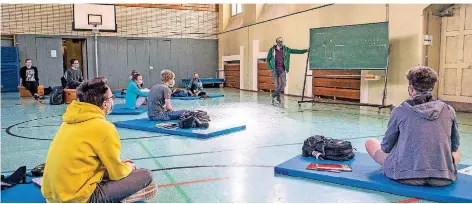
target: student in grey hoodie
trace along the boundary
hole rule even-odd
[[[83,76],[81,70],[80,71],[79,66],[80,68],[78,60],[74,59],[72,59],[70,60],[71,66],[72,67],[68,69],[65,74],[64,77],[66,79],[67,83],[67,87],[70,89],[76,89],[83,81]]]
[[[456,166],[460,161],[459,138],[458,126],[454,109],[444,102],[435,98],[431,93],[437,80],[437,75],[431,68],[424,66],[417,66],[408,71],[406,77],[409,82],[408,92],[410,97],[404,102],[392,111],[386,132],[382,142],[375,139],[371,139],[367,140],[365,145],[368,152],[373,159],[383,167],[383,171],[386,176],[403,184],[412,185],[445,186],[450,184],[457,179],[457,171]]]

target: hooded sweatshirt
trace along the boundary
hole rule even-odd
[[[59,129],[50,146],[47,156],[41,191],[47,202],[72,202],[77,203],[82,202],[87,202],[106,171],[110,180],[119,180],[129,175],[132,169],[128,166],[121,162],[120,156],[121,148],[119,135],[114,125],[106,120],[103,111],[98,107],[92,104],[74,101],[68,107],[63,117],[63,122]]]
[[[459,146],[459,136],[455,112],[453,108],[440,100],[435,100],[431,94],[423,94],[414,97],[404,102],[393,110],[390,119],[386,133],[381,145],[382,152],[390,153],[386,159],[383,168],[384,174],[388,177],[395,180],[419,178],[443,178],[455,181],[457,177],[457,171],[452,154],[458,150]]]

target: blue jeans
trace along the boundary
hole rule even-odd
[[[283,71],[282,72],[276,68],[273,69],[272,74],[273,82],[275,86],[275,90],[273,94],[273,96],[278,98],[279,100],[280,98],[280,92],[284,90],[285,89],[286,81],[286,73],[287,72]]]
[[[175,120],[179,120],[182,115],[187,111],[185,110],[179,110],[177,111],[169,111],[158,113],[157,116],[148,116],[149,120],[154,121],[162,121]]]

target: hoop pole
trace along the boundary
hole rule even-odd
[[[94,41],[95,47],[94,45],[95,49],[95,63],[96,73],[96,77],[100,76],[99,75],[99,73],[98,68],[99,70],[98,63],[98,48],[97,43],[98,45],[97,38],[97,33],[95,33],[94,35],[94,39],[95,43]]]

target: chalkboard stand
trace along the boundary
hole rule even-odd
[[[387,60],[387,65],[385,71],[383,96],[381,105],[377,104],[363,103],[348,102],[326,101],[309,100],[305,100],[304,101],[305,97],[306,77],[313,77],[313,75],[308,75],[309,63],[310,50],[307,55],[305,74],[302,93],[302,97],[301,101],[297,101],[300,108],[302,103],[312,103],[312,104],[316,103],[333,104],[350,105],[363,106],[374,107],[378,107],[378,113],[380,113],[381,109],[385,108],[389,108],[391,112],[392,108],[393,110],[393,105],[386,105],[387,87],[388,65],[389,67],[388,57]],[[318,76],[330,77],[339,76],[358,76],[356,75],[315,75]],[[361,76],[363,75],[358,75]],[[313,98],[315,97],[314,95]]]

